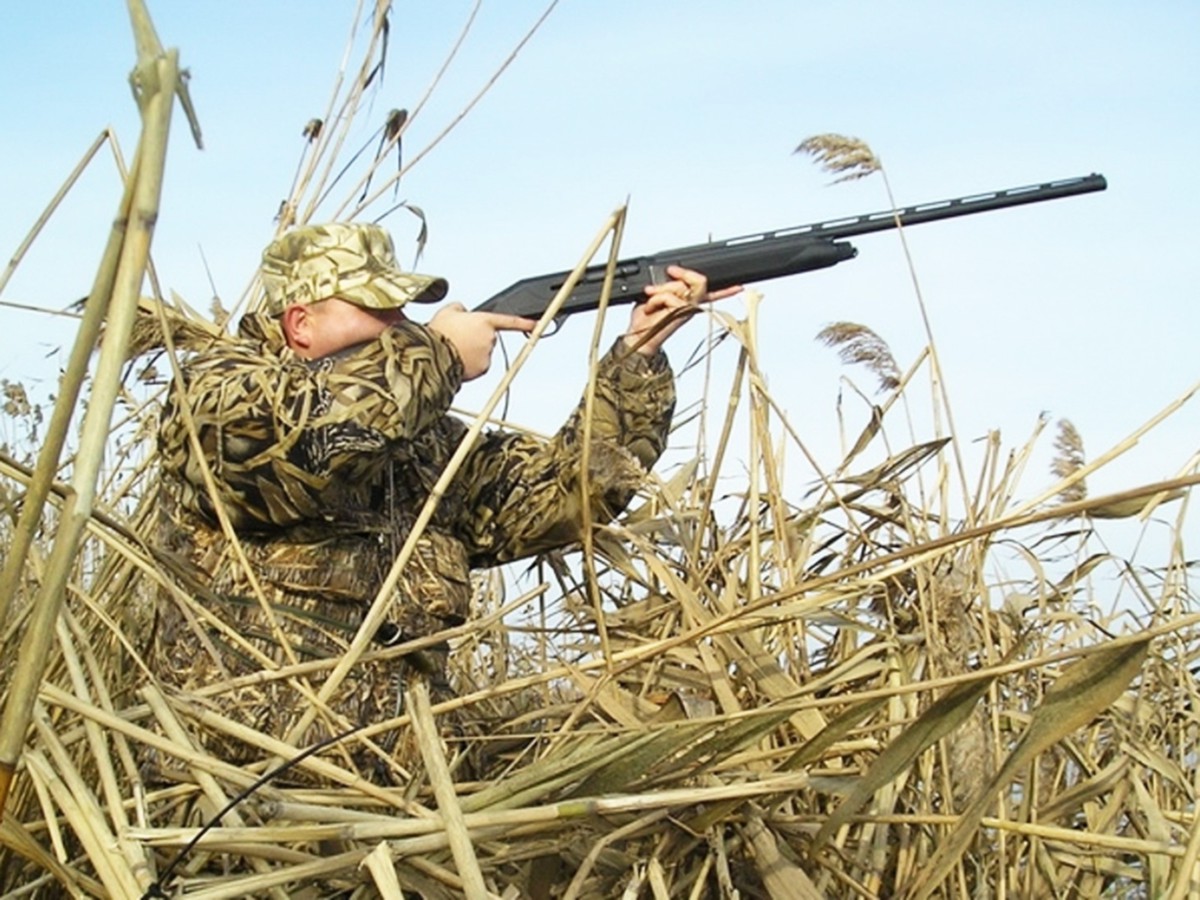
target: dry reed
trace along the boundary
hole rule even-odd
[[[1198,478],[1191,463],[1172,481],[1089,498],[1083,482],[1138,436],[1085,464],[1079,435],[1060,427],[1052,490],[1025,501],[1017,476],[1034,449],[985,444],[974,491],[926,490],[962,464],[952,430],[915,439],[892,412],[923,375],[939,383],[932,343],[905,372],[870,328],[842,323],[820,337],[891,392],[883,405],[864,404],[862,435],[801,505],[789,497],[778,433],[805,450],[769,394],[757,362],[753,303],[746,321],[717,314],[740,354],[729,385],[705,382],[701,403],[722,415],[715,444],[668,480],[651,485],[621,521],[592,531],[585,552],[550,554],[532,570],[542,584],[508,602],[501,579],[479,581],[479,617],[448,634],[457,697],[432,705],[421,684],[406,693],[406,708],[314,753],[275,779],[263,773],[304,750],[213,708],[210,697],[255,683],[297,684],[310,674],[346,671],[358,658],[395,658],[356,642],[343,660],[292,665],[180,695],[160,690],[140,653],[157,591],[170,589],[196,609],[195,628],[223,628],[199,586],[149,544],[155,480],[152,449],[110,474],[66,575],[64,610],[39,661],[34,710],[0,830],[0,890],[8,895],[137,896],[151,889],[186,897],[422,896],[737,897],[1185,896],[1199,889],[1200,822],[1195,815],[1200,608],[1189,589],[1183,548],[1149,564],[1096,551],[1092,529],[1061,537],[1063,523],[1085,514],[1131,515],[1181,496]],[[12,599],[0,624],[0,681],[12,705],[16,656],[44,581],[47,536],[60,526],[72,493],[57,479],[57,450],[47,478],[7,455],[0,463],[3,544],[11,548],[17,510],[38,489],[46,504],[12,577]],[[286,219],[300,219],[331,189],[347,128],[386,47],[387,3],[377,4],[367,54],[323,121],[339,127],[310,127]],[[154,300],[135,347],[193,345],[220,332],[182,304]],[[881,170],[864,142],[824,135],[798,148],[845,178]],[[722,502],[732,433],[748,409],[751,456],[743,491]],[[14,435],[42,413],[6,384],[4,414]],[[258,762],[234,767],[211,752],[215,737],[240,742]],[[387,765],[360,772],[355,748],[386,756]],[[1141,613],[1098,607],[1120,588]],[[1067,566],[1042,548],[1075,540]],[[390,150],[413,118],[384,134]],[[345,203],[370,184],[369,163]]]

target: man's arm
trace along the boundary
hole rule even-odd
[[[675,400],[674,381],[664,353],[649,356],[629,349],[621,339],[601,361],[596,379],[587,474],[583,473],[584,406],[582,401],[562,429],[549,442],[515,433],[495,432],[480,438],[455,479],[464,497],[456,533],[465,544],[473,567],[484,567],[521,558],[578,541],[583,521],[583,486],[586,478],[589,510],[593,521],[607,523],[624,509],[665,447]]]
[[[584,516],[584,485],[586,481],[589,513],[594,522],[608,522],[625,508],[665,448],[675,401],[675,386],[663,345],[703,304],[731,296],[742,290],[737,286],[709,293],[704,275],[673,265],[666,272],[672,280],[646,288],[646,299],[632,309],[629,330],[602,360],[597,373],[586,475],[583,471],[584,402],[548,444],[518,435],[491,434],[475,447],[458,478],[466,494],[460,534],[476,567],[524,557],[579,540]]]

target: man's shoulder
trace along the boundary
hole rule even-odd
[[[185,375],[198,373],[215,368],[222,369],[231,366],[271,366],[280,364],[288,354],[282,334],[272,334],[269,323],[263,323],[260,316],[248,313],[242,320],[235,333],[224,335],[203,346],[195,348],[181,363]]]

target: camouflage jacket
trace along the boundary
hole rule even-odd
[[[182,394],[173,391],[164,407],[158,444],[163,468],[163,546],[195,564],[219,594],[247,594],[246,579],[219,527],[204,469],[210,470],[217,499],[228,515],[258,580],[285,602],[312,600],[353,605],[359,614],[376,594],[439,476],[467,430],[447,409],[461,382],[462,366],[450,342],[421,325],[407,322],[385,331],[379,339],[318,361],[301,360],[286,345],[276,319],[248,314],[237,334],[184,362]],[[583,426],[581,405],[550,440],[496,430],[480,435],[441,501],[401,579],[399,606],[450,623],[468,615],[469,570],[521,558],[576,541],[582,525],[581,471]],[[593,518],[606,522],[621,511],[663,450],[674,405],[674,381],[664,354],[651,358],[627,352],[619,342],[601,361],[596,382],[587,481]],[[191,450],[188,417],[194,424],[205,466]]]

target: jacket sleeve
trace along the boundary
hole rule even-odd
[[[253,343],[239,342],[196,357],[185,368],[185,401],[195,421],[205,458],[212,469],[222,500],[238,528],[288,526],[304,520],[337,520],[340,507],[363,508],[362,499],[352,495],[377,479],[395,442],[415,436],[444,415],[462,380],[462,365],[451,344],[419,324],[405,323],[384,332],[377,340],[330,358],[308,363],[287,352],[269,354]],[[211,516],[212,509],[198,462],[188,450],[186,428],[178,412],[179,397],[172,397],[165,408],[160,443],[164,466],[183,483],[186,505]]]
[[[497,432],[480,439],[456,479],[465,493],[464,512],[458,530],[474,568],[526,557],[579,540],[583,519],[583,451],[585,402],[581,402],[562,429],[549,442],[521,434]],[[619,339],[597,368],[586,479],[591,517],[596,522],[608,522],[624,509],[665,447],[675,401],[674,379],[663,351],[651,358],[628,351]]]

